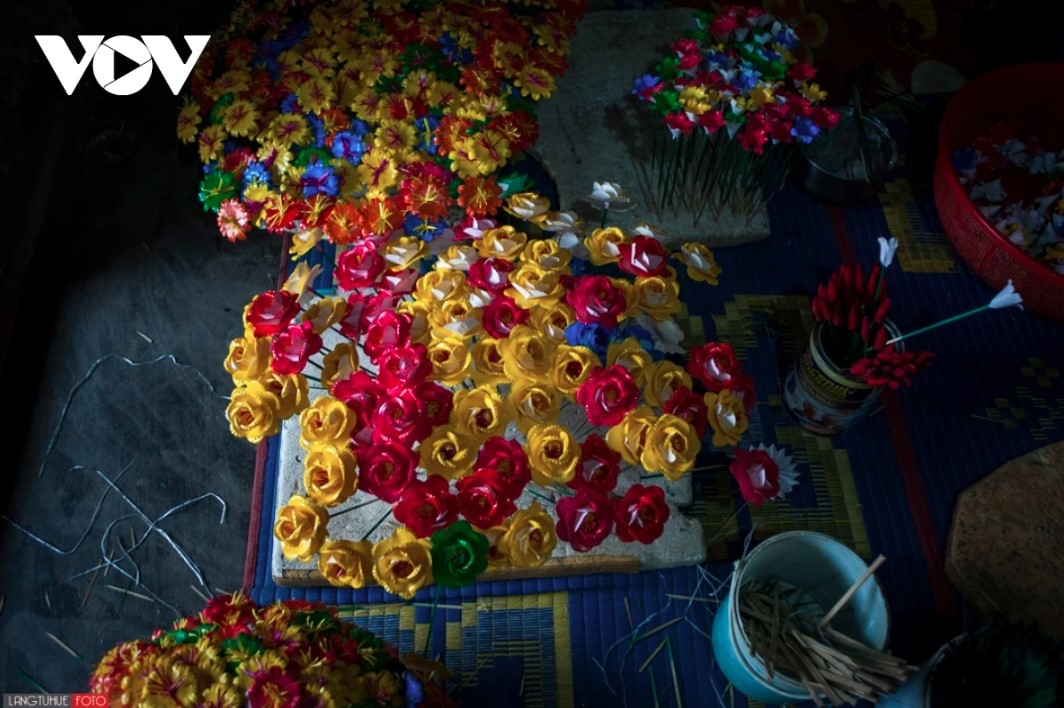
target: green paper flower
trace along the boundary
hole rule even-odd
[[[467,521],[460,520],[438,531],[431,536],[431,552],[433,576],[442,587],[457,588],[471,584],[487,569],[488,561],[489,541],[485,536],[475,531]]]
[[[216,169],[208,173],[201,182],[200,186],[199,197],[204,206],[204,211],[210,211],[217,212],[223,202],[236,196],[237,192],[237,186],[233,174]]]

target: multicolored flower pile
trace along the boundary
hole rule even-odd
[[[212,598],[202,612],[176,621],[170,630],[156,630],[149,640],[135,640],[117,645],[104,655],[90,677],[89,688],[93,693],[107,695],[110,705],[151,706],[247,706],[257,708],[272,706],[456,706],[430,674],[439,678],[447,673],[442,666],[418,657],[399,657],[398,651],[367,630],[339,619],[335,607],[289,599],[260,608],[242,593]]]
[[[645,226],[626,234],[615,226],[587,230],[575,212],[552,212],[547,199],[526,191],[508,198],[506,212],[530,226],[525,230],[486,219],[469,219],[430,242],[401,230],[361,239],[342,249],[334,267],[335,295],[308,290],[309,269],[299,266],[284,288],[257,295],[244,311],[245,334],[232,342],[226,366],[236,384],[227,410],[233,434],[255,443],[280,432],[282,420],[298,416],[300,443],[305,453],[303,485],[278,511],[274,532],[287,558],[314,565],[330,583],[358,588],[374,582],[407,599],[430,581],[450,588],[471,583],[489,566],[537,567],[549,560],[559,542],[586,553],[614,533],[622,542],[654,543],[671,517],[664,486],[691,472],[705,437],[720,449],[736,446],[747,427],[755,390],[730,344],[717,341],[686,348],[675,315],[681,310],[679,273],[671,263],[685,266],[687,280],[716,284],[720,270],[707,247],[693,242],[670,254]],[[339,537],[340,515],[353,510],[377,522],[362,539]],[[550,238],[529,238],[532,226]]]
[[[494,177],[498,169],[536,141],[535,103],[551,94],[565,69],[569,40],[584,9],[583,0],[342,0],[324,3],[285,0],[245,1],[234,11],[230,25],[210,43],[191,75],[191,94],[178,119],[178,138],[196,145],[204,168],[199,193],[204,209],[216,213],[221,235],[232,241],[244,239],[253,227],[276,233],[300,233],[305,248],[323,237],[338,245],[401,228],[409,234],[428,238],[445,229],[448,212],[455,207],[480,217],[493,212],[505,188]]]
[[[892,340],[902,338],[897,331],[890,328],[889,312],[891,304],[883,272],[891,263],[898,245],[897,239],[880,237],[880,260],[866,276],[859,264],[841,265],[826,283],[822,283],[812,301],[812,310],[815,320],[824,326],[823,341],[826,352],[837,365],[848,370],[871,386],[897,388],[910,385],[912,374],[925,367],[934,356],[931,352],[905,350]]]
[[[1001,122],[991,127],[968,147],[953,152],[953,166],[971,201],[1004,237],[1048,268],[1064,275],[1064,149],[1047,145],[1037,138],[1025,138],[1017,135],[1010,124]]]
[[[663,206],[687,189],[722,206],[736,190],[743,196],[752,191],[767,199],[784,183],[793,154],[784,148],[795,143],[808,143],[837,123],[839,114],[822,104],[827,95],[813,80],[817,70],[795,56],[801,42],[791,25],[755,6],[724,5],[716,12],[697,13],[695,29],[670,45],[671,53],[656,65],[653,72],[636,79],[631,94],[650,104],[668,130],[672,140],[657,140],[654,160],[663,177],[658,180]]]

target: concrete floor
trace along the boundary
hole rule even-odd
[[[174,131],[179,102],[157,76],[135,97],[111,97],[86,78],[72,97],[65,95],[38,55],[29,69],[40,85],[27,91],[21,118],[29,135],[39,135],[33,152],[42,157],[58,141],[54,166],[41,157],[24,165],[27,187],[15,207],[24,218],[10,224],[33,223],[33,175],[45,174],[43,209],[3,370],[8,406],[4,432],[9,453],[0,523],[0,692],[82,692],[96,660],[114,644],[143,636],[203,607],[202,595],[241,587],[256,450],[229,434],[225,411],[230,382],[222,367],[229,340],[239,334],[241,310],[250,297],[274,284],[280,257],[280,240],[263,235],[236,246],[225,242],[195,197],[200,170],[194,149],[177,142]],[[190,17],[207,24],[215,20],[198,3],[147,10],[112,2],[111,15],[82,14],[79,27],[120,27],[132,31],[196,32]],[[121,161],[80,146],[108,120],[121,121],[129,141],[118,149]],[[52,104],[60,108],[55,123],[49,119]]]

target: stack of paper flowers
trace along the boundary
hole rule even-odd
[[[681,280],[674,263],[685,268],[687,281],[717,282],[719,271],[709,250],[696,243],[669,254],[646,226],[630,234],[609,226],[587,231],[573,212],[556,212],[536,193],[520,193],[507,200],[507,211],[553,237],[532,240],[525,231],[489,220],[469,220],[429,243],[400,229],[363,239],[342,250],[335,263],[336,294],[312,292],[300,268],[282,289],[257,295],[244,311],[244,334],[233,341],[226,365],[236,384],[228,410],[232,433],[256,443],[280,431],[283,419],[297,419],[304,474],[298,489],[278,510],[274,533],[286,557],[310,565],[331,583],[358,588],[375,583],[407,599],[430,581],[452,588],[474,582],[489,566],[536,567],[547,562],[561,542],[582,554],[614,534],[624,543],[654,544],[671,520],[666,489],[692,471],[705,438],[724,450],[739,443],[755,398],[753,383],[727,342],[686,346],[675,316],[681,309]],[[362,537],[339,536],[344,513],[375,520]]]
[[[959,180],[966,190],[969,198],[999,233],[1040,263],[1064,275],[1064,150],[1036,138],[1017,135],[1012,126],[1002,122],[992,126],[968,147],[954,151],[953,164]]]
[[[278,601],[260,608],[241,593],[212,598],[202,612],[179,620],[168,630],[156,630],[148,641],[140,639],[119,644],[104,655],[90,677],[89,690],[107,697],[106,705],[157,706],[374,706],[447,707],[457,705],[429,675],[446,674],[442,666],[415,656],[400,658],[397,650],[367,630],[339,619],[335,607],[295,600]]]
[[[304,246],[325,237],[336,243],[349,243],[357,236],[388,233],[397,228],[428,238],[443,228],[448,209],[459,206],[479,214],[490,213],[504,189],[495,180],[496,171],[538,138],[533,106],[554,91],[556,79],[565,70],[569,39],[583,10],[583,0],[473,0],[450,2],[431,0],[304,2],[247,0],[233,13],[231,24],[210,43],[191,75],[191,93],[178,119],[178,137],[197,146],[204,171],[199,193],[204,209],[216,213],[221,235],[235,242],[257,227],[276,233],[300,233]]]
[[[693,214],[695,226],[705,213],[719,219],[725,207],[749,220],[784,183],[794,159],[793,144],[810,142],[837,122],[838,114],[820,103],[827,97],[813,80],[816,69],[796,56],[800,40],[790,25],[755,6],[724,5],[716,12],[698,13],[695,29],[671,44],[671,52],[648,73],[635,80],[632,94],[648,104],[659,117],[664,129],[654,135],[652,171],[659,210],[684,210]]]

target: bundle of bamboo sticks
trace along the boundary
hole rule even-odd
[[[743,589],[739,595],[740,619],[751,649],[763,662],[771,679],[777,672],[802,684],[817,705],[855,705],[862,700],[875,703],[881,695],[894,692],[917,668],[898,658],[864,645],[830,626],[832,620],[881,561],[876,561],[827,613],[820,614],[823,609],[799,588],[785,587],[775,581],[768,581]]]

